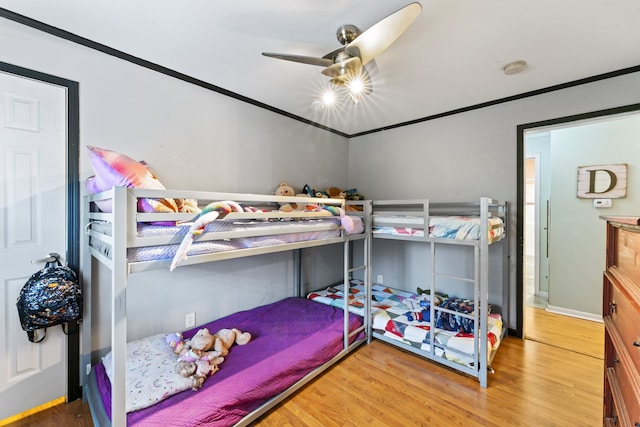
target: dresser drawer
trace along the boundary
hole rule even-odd
[[[640,372],[640,310],[638,306],[638,301],[633,301],[630,296],[625,278],[623,277],[619,279],[609,271],[605,273],[605,292],[610,293],[604,297],[608,302],[606,310],[609,310],[603,314],[608,316],[618,332],[623,344],[633,363],[637,372]]]
[[[622,227],[615,229],[615,239],[616,245],[613,251],[613,259],[611,259],[609,267],[613,266],[617,266],[630,280],[636,287],[640,287],[640,234],[636,231]]]
[[[625,412],[632,425],[636,422],[640,422],[640,389],[637,388],[640,377],[637,372],[629,372],[628,369],[634,368],[624,361],[625,353],[619,354],[614,344],[611,358],[607,360],[607,374],[610,386],[613,392],[614,404],[616,412]],[[618,398],[622,397],[622,402],[616,402],[616,392]],[[620,411],[620,407],[624,401],[625,410]]]

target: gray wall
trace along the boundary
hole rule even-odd
[[[133,158],[146,161],[167,188],[231,192],[272,193],[281,180],[300,186],[308,183],[318,188],[347,185],[348,141],[342,137],[210,91],[203,89],[3,19],[0,42],[4,62],[80,82],[80,108],[81,180],[93,174],[84,145],[94,145],[125,153]],[[128,292],[128,338],[134,339],[154,333],[184,329],[186,313],[195,311],[197,324],[237,311],[273,301],[293,293],[293,254],[283,253],[194,267],[181,267],[171,274],[161,271],[130,276]],[[93,272],[92,313],[92,333],[84,336],[92,341],[86,351],[98,351],[109,346],[110,330],[110,272],[105,268],[95,268]],[[319,249],[306,256],[307,276],[314,282],[324,284],[341,278],[342,264],[334,271],[313,266],[331,265],[329,254],[311,263],[308,258],[323,252]],[[88,258],[83,252],[83,265]]]
[[[356,138],[349,140],[215,93],[196,87],[8,21],[3,21],[0,43],[3,47],[3,61],[80,82],[81,145],[90,144],[125,152],[135,158],[146,160],[167,187],[222,191],[271,193],[280,180],[298,184],[309,183],[318,187],[333,185],[349,188],[355,187],[369,198],[404,198],[427,197],[440,201],[467,201],[486,195],[512,203],[511,220],[515,220],[516,184],[516,125],[640,102],[640,74],[629,75]],[[274,300],[291,291],[291,254],[279,254],[248,260],[229,261],[215,265],[181,269],[171,275],[157,273],[131,278],[129,337],[133,339],[157,331],[183,329],[185,312],[197,310],[199,323],[239,309]],[[95,295],[97,332],[92,338],[92,350],[107,347],[108,285],[104,270],[94,273],[100,295]],[[511,303],[515,306],[515,225],[511,222]],[[316,264],[307,262],[322,281],[333,275]],[[84,152],[81,158],[81,173],[83,180],[92,173]],[[382,264],[374,274],[384,274],[386,267]],[[202,293],[213,298],[203,301]]]
[[[437,201],[470,201],[485,195],[511,203],[510,246],[510,312],[515,313],[516,297],[515,286],[516,244],[515,227],[517,192],[517,126],[631,104],[640,103],[640,72],[615,78],[566,89],[412,125],[350,139],[349,148],[349,187],[355,187],[369,199],[428,197]],[[373,278],[391,268],[383,253],[373,271]],[[508,327],[515,328],[515,316],[511,315]],[[415,281],[400,276],[399,281]],[[640,206],[636,206],[636,214]]]

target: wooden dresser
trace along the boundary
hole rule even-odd
[[[617,217],[601,216],[607,221],[606,266],[603,281],[603,313],[605,325],[604,403],[603,426],[625,426],[640,427],[640,217]]]

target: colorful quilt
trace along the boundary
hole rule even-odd
[[[430,295],[412,293],[373,283],[371,309],[373,329],[382,333],[387,337],[426,351],[431,351],[430,333]],[[473,363],[474,335],[474,324],[472,319],[438,310],[434,324],[435,355],[469,366]],[[344,285],[340,284],[323,290],[310,293],[308,299],[343,309],[344,299]],[[363,316],[365,311],[365,291],[363,281],[351,279],[347,293],[350,312]],[[472,300],[457,298],[440,298],[436,295],[435,302],[438,306],[462,313],[473,314],[474,308]],[[489,326],[487,350],[489,354],[498,347],[502,329],[502,320],[499,314],[491,313],[488,320]]]

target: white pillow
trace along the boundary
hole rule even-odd
[[[193,382],[188,378],[183,377],[176,372],[177,356],[165,341],[166,334],[160,334],[127,343],[126,388],[126,413],[151,406],[174,394],[191,388]],[[113,368],[112,353],[108,352],[102,359],[108,377],[112,382]]]

